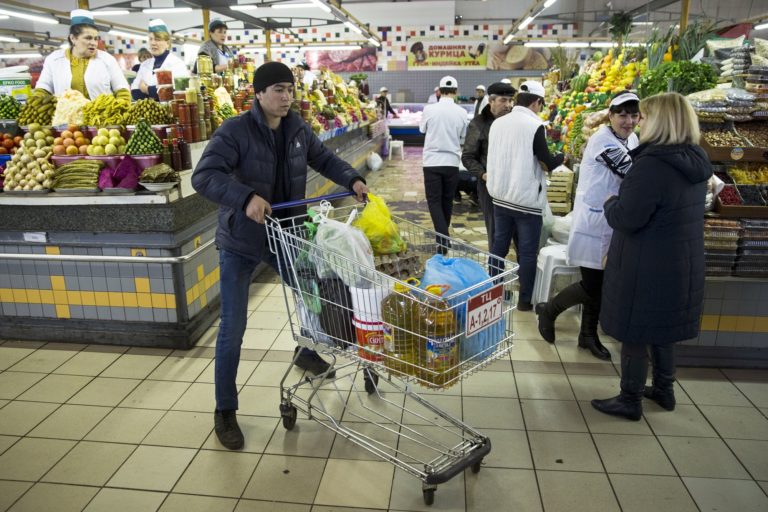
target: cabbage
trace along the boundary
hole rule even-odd
[[[108,167],[101,170],[98,181],[98,187],[103,190],[107,188],[113,188],[114,186],[113,176],[116,171]]]
[[[117,185],[117,187],[122,188],[133,190],[137,188],[138,184],[138,177],[136,174],[130,173],[121,180]]]
[[[128,155],[125,155],[120,163],[117,167],[113,176],[116,181],[122,180],[129,176],[137,177],[143,172],[137,160]],[[135,184],[134,187],[127,187],[130,188],[135,188]]]

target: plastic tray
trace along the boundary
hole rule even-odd
[[[734,239],[735,240],[728,240],[724,241],[720,240],[711,240],[705,239],[704,244],[705,250],[711,249],[728,250],[736,250],[739,246],[738,241]]]
[[[768,249],[768,240],[744,240],[738,245],[742,248],[764,248]]]

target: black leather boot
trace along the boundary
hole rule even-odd
[[[591,300],[581,283],[571,284],[554,297],[548,303],[540,303],[536,305],[535,310],[538,317],[538,329],[542,338],[551,343],[555,343],[555,321],[560,314],[572,306],[579,304],[583,304]]]
[[[662,346],[650,345],[650,352],[653,371],[652,386],[645,389],[644,396],[654,401],[665,410],[673,411],[676,404],[674,393],[675,363],[674,358],[674,344],[671,344]]]
[[[647,376],[648,360],[647,353],[640,354],[639,348],[645,351],[645,346],[640,347],[633,347],[633,350],[626,350],[626,344],[622,347],[621,382],[621,391],[618,396],[603,400],[596,399],[591,401],[593,407],[603,413],[624,418],[635,421],[639,421],[642,415],[642,400],[645,381]]]
[[[599,305],[592,302],[588,302],[584,304],[582,312],[580,331],[578,338],[578,346],[589,350],[597,358],[603,360],[611,360],[611,355],[607,348],[602,344],[598,336],[597,330],[599,319]]]

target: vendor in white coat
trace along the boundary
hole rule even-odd
[[[158,101],[157,88],[157,80],[154,72],[161,70],[170,70],[174,78],[190,76],[189,70],[181,59],[171,53],[171,34],[165,23],[160,19],[154,19],[149,22],[149,50],[153,57],[144,61],[141,65],[137,74],[131,86],[131,93],[134,100],[150,98]]]
[[[128,83],[114,57],[107,53],[97,49],[100,39],[99,33],[90,12],[78,9],[71,12],[71,23],[69,35],[69,48],[56,50],[45,59],[42,71],[36,85],[34,95],[52,94],[58,96],[71,89],[81,92],[86,98],[94,100],[101,94],[113,94],[117,97],[131,101]]]
[[[543,338],[553,344],[555,340],[555,320],[559,314],[574,305],[583,304],[580,333],[578,337],[578,347],[589,349],[598,359],[610,359],[610,353],[600,342],[597,331],[601,302],[604,263],[613,233],[603,213],[603,204],[609,197],[618,195],[620,184],[632,165],[631,151],[640,144],[634,132],[639,120],[639,98],[633,93],[626,91],[615,95],[609,105],[609,124],[603,126],[590,137],[582,158],[567,252],[568,265],[579,266],[582,278],[580,282],[570,285],[548,302],[536,305],[539,331]]]

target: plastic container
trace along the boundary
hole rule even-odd
[[[385,297],[381,304],[381,317],[383,322],[385,366],[391,370],[406,375],[417,376],[419,363],[419,338],[415,335],[416,327],[414,323],[414,318],[417,313],[417,302],[408,293],[409,289],[398,282],[395,286],[394,292]],[[418,287],[418,281],[413,285]]]
[[[156,70],[155,73],[159,92],[159,86],[170,86],[172,92],[173,86],[173,78],[172,71],[168,70]]]
[[[184,94],[184,92],[189,86],[190,81],[190,77],[175,77],[174,80],[174,88]]]
[[[173,100],[173,85],[166,85],[164,86],[158,86],[157,90],[158,98],[160,102],[168,102]]]
[[[384,361],[384,340],[385,333],[382,318],[382,300],[388,295],[388,290],[380,287],[364,288],[349,287],[353,310],[353,324],[355,328],[360,357],[369,361],[380,362]]]

